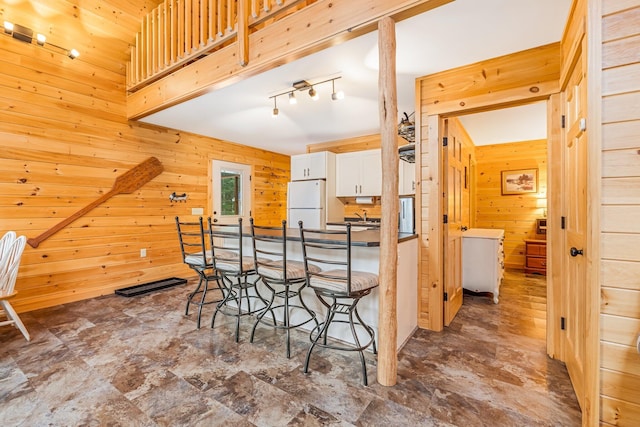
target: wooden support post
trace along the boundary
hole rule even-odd
[[[378,351],[378,382],[384,386],[394,386],[397,380],[397,281],[398,211],[398,177],[399,159],[397,145],[397,110],[395,21],[391,18],[385,17],[379,21],[378,27],[379,35],[379,97],[382,169],[382,196],[380,250],[380,273]]]

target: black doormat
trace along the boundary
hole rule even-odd
[[[180,278],[174,277],[146,283],[129,287],[115,290],[115,294],[127,297],[131,297],[156,291],[179,285],[186,284],[188,280]]]

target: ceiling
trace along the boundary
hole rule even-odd
[[[141,121],[286,154],[304,153],[308,144],[324,142],[379,133],[378,90],[378,65],[377,30],[312,55],[148,116]],[[434,10],[397,23],[396,28],[396,60],[399,122],[403,112],[412,113],[415,108],[415,79],[421,76],[559,41],[568,16],[571,0],[456,0]],[[546,138],[546,111],[544,102],[505,110],[462,116],[461,120],[476,145]],[[314,102],[305,92],[297,92],[298,105],[290,105],[286,96],[277,97],[278,118],[272,118],[273,100],[268,97],[290,90],[294,82],[304,79],[312,83],[339,76],[335,89],[344,91],[345,99],[337,101],[331,101],[331,82],[315,87],[321,98]]]

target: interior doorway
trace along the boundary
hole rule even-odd
[[[450,243],[470,228],[504,230],[503,256],[495,261],[508,269],[522,270],[531,262],[536,261],[546,266],[546,258],[543,251],[534,258],[527,255],[528,242],[531,241],[546,249],[546,229],[541,229],[538,224],[546,222],[547,212],[547,173],[548,157],[547,102],[542,101],[509,108],[498,108],[480,113],[446,117],[440,126],[443,136],[447,138],[446,144],[442,144],[442,178],[444,198],[443,207],[446,222],[443,226],[443,266],[445,295],[443,313],[445,326],[452,321],[451,293],[459,287],[461,264],[455,255],[455,246]],[[535,181],[512,191],[505,179],[511,175],[526,176],[530,173],[535,177]]]

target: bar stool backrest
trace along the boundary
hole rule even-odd
[[[314,288],[317,292],[323,290],[313,284],[325,282],[343,283],[347,296],[352,293],[351,284],[352,280],[351,273],[351,224],[347,223],[345,228],[337,230],[317,229],[310,229],[304,228],[303,221],[299,221],[300,235],[307,279],[310,287]],[[331,265],[318,272],[309,268],[310,263]],[[335,275],[335,271],[341,271],[346,274]],[[325,292],[331,294],[337,292]]]
[[[213,258],[213,266],[217,271],[231,273],[237,275],[242,275],[248,271],[245,262],[238,262],[243,259],[242,236],[242,218],[238,218],[238,222],[234,224],[222,224],[212,221],[209,216],[208,221],[210,236],[210,242]]]
[[[282,283],[287,282],[287,263],[286,248],[287,244],[286,239],[286,220],[282,220],[282,226],[261,226],[255,225],[253,218],[250,218],[252,239],[255,265],[258,274],[261,274],[261,270],[267,269],[272,270],[276,269],[271,261],[276,260],[282,260],[281,270],[282,269],[280,277],[283,277]],[[270,278],[271,281],[277,281],[276,279]]]
[[[182,256],[184,263],[194,268],[210,268],[212,264],[212,259],[211,252],[207,247],[207,243],[208,239],[205,239],[205,231],[202,216],[198,221],[184,222],[180,222],[178,215],[175,218]]]

